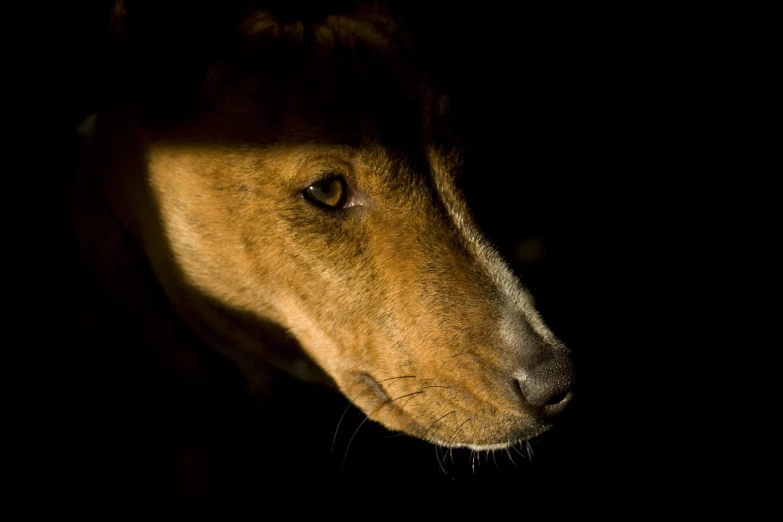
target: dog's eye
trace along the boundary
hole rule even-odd
[[[323,179],[311,185],[304,190],[303,194],[309,201],[319,206],[330,209],[341,209],[350,206],[350,190],[344,178],[340,176],[331,176]]]

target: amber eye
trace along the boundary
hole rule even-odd
[[[326,178],[311,185],[305,189],[303,193],[306,198],[313,203],[324,208],[335,209],[345,208],[348,197],[348,188],[345,179],[339,176],[335,176]]]

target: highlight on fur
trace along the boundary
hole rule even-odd
[[[441,447],[489,450],[512,448],[548,430],[573,396],[573,370],[569,352],[536,311],[533,299],[474,222],[458,184],[463,155],[446,94],[437,91],[404,28],[378,3],[321,17],[280,21],[272,10],[239,4],[215,14],[200,7],[127,1],[116,12],[118,58],[95,116],[88,169],[75,185],[73,209],[84,256],[111,298],[138,316],[147,342],[165,352],[175,345],[204,342],[232,361],[252,383],[263,388],[266,364],[340,392],[374,422]]]

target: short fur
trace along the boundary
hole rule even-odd
[[[115,14],[119,54],[93,123],[89,167],[75,184],[73,202],[83,253],[108,292],[134,310],[142,310],[148,342],[170,352],[179,320],[198,338],[234,361],[252,383],[264,377],[263,366],[270,363],[302,379],[336,388],[375,422],[441,446],[480,449],[506,448],[542,433],[571,399],[573,377],[569,351],[543,323],[528,293],[477,228],[457,185],[463,154],[449,118],[449,99],[437,93],[400,25],[377,6],[364,6],[354,13],[281,20],[269,11],[253,9],[218,20],[219,30],[191,46],[180,42],[191,28],[168,27],[178,38],[165,38],[167,17],[144,18],[145,9],[127,1]],[[321,208],[302,196],[310,186],[329,176],[343,176],[352,192],[353,206],[337,210]],[[163,294],[177,315],[167,314],[157,298]]]

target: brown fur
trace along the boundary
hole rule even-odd
[[[436,95],[396,23],[372,8],[355,14],[330,16],[317,22],[278,23],[268,12],[253,12],[236,26],[237,47],[208,61],[182,113],[161,116],[161,108],[178,103],[176,99],[151,100],[139,92],[157,92],[116,74],[98,111],[90,166],[74,192],[83,250],[114,297],[146,312],[148,341],[171,352],[175,318],[166,315],[151,296],[162,291],[190,332],[235,362],[251,382],[265,375],[258,369],[268,362],[300,378],[336,388],[372,419],[390,428],[443,446],[485,449],[508,447],[543,432],[571,398],[572,375],[568,351],[543,323],[529,296],[478,231],[455,182],[462,164],[458,137],[450,134],[447,98]],[[340,210],[321,209],[307,201],[301,193],[328,173],[343,176],[354,192],[356,205]],[[155,282],[142,275],[150,269]]]

